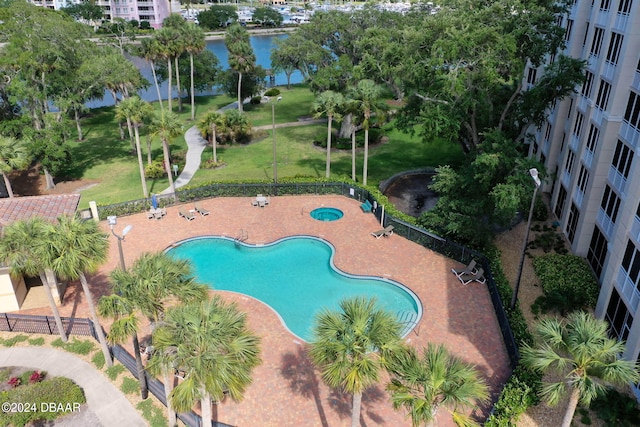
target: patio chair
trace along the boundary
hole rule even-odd
[[[179,210],[179,216],[184,218],[189,221],[194,220],[196,217],[194,213],[192,212],[185,212],[183,209]]]
[[[199,213],[203,216],[209,215],[210,211],[200,206],[200,205],[197,201],[195,204],[195,211]]]
[[[388,237],[393,233],[394,225],[390,225],[386,227],[377,231],[371,233],[372,236],[376,237],[377,240],[381,237]]]
[[[477,272],[474,274],[466,274],[464,273],[458,276],[458,278],[464,286],[465,286],[474,281],[482,284],[486,283],[486,279],[484,276],[484,272],[482,268],[479,268]]]
[[[147,212],[147,219],[155,219],[156,217],[156,210],[152,208],[148,211]]]
[[[468,265],[463,268],[459,269],[452,268],[451,270],[456,276],[460,276],[462,274],[475,274],[477,271],[475,267],[476,267],[476,262],[473,258]]]

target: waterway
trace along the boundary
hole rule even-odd
[[[270,59],[271,51],[275,46],[275,40],[278,39],[288,38],[286,34],[251,36],[250,41],[256,56],[256,63],[266,69],[272,68]],[[130,59],[140,70],[143,76],[149,81],[150,85],[147,89],[139,90],[139,95],[145,100],[150,102],[158,100],[157,93],[153,81],[153,77],[149,63],[143,59],[138,57],[131,57]],[[228,53],[223,39],[207,40],[207,48],[216,55],[223,69],[228,69]],[[114,100],[110,93],[105,92],[104,98],[87,103],[88,108],[94,108],[114,105]],[[275,75],[275,85],[286,85],[287,82],[285,73],[279,73]],[[291,84],[300,83],[304,80],[302,75],[298,70],[291,76]],[[211,90],[203,92],[197,92],[195,96],[209,95],[213,95],[220,92],[213,86]],[[163,99],[166,99],[167,89],[167,82],[163,82],[160,86],[160,91]],[[177,96],[175,90],[173,96]]]

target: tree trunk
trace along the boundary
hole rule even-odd
[[[124,140],[125,139],[125,135],[123,127],[122,122],[119,121],[118,124],[120,136],[120,140]]]
[[[213,155],[213,162],[217,164],[217,142],[216,127],[215,123],[211,125],[212,138],[211,136]]]
[[[212,427],[212,401],[211,396],[206,390],[202,390],[201,406],[202,418],[202,427]]]
[[[368,128],[369,127],[365,128],[364,143],[364,151],[363,170],[363,186],[367,186],[367,182],[368,154]]]
[[[45,177],[46,183],[46,188],[49,189],[55,188],[55,184],[54,180],[52,176],[47,168],[44,168]]]
[[[145,171],[143,162],[139,132],[138,126],[137,122],[134,126],[135,141],[137,156],[138,157],[139,169],[141,180],[144,198],[148,198],[148,191],[146,183],[145,175]]]
[[[354,392],[353,397],[352,416],[351,427],[359,427],[360,425],[360,419],[361,403],[362,393],[355,393]]]
[[[286,73],[287,81],[287,90],[290,90],[290,81],[292,73]]]
[[[49,283],[47,279],[44,270],[39,272],[40,279],[42,283],[46,290],[45,294],[46,294],[49,304],[54,316],[56,325],[60,336],[63,342],[67,342],[67,336],[63,326],[62,322],[57,306],[53,297]]]
[[[579,401],[580,395],[579,390],[573,387],[570,397],[562,424],[562,427],[570,427],[573,418]]]
[[[327,145],[326,150],[327,148],[326,161],[326,178],[330,177],[331,147],[331,141],[332,119],[332,115],[328,115],[328,122],[327,141]]]
[[[190,87],[191,109],[191,121],[195,120],[195,99],[194,90],[195,92],[194,83],[194,62],[193,53],[190,52]]]
[[[154,61],[150,61],[151,69],[158,98],[158,101],[160,106],[161,114],[164,110],[163,109],[163,101],[162,101],[160,89],[157,78]]]
[[[181,113],[183,109],[182,96],[181,97],[182,91],[180,79],[180,75],[178,65],[178,57],[174,57],[174,62],[176,73],[176,79],[177,91],[179,107],[178,110]]]
[[[113,366],[113,360],[112,360],[109,348],[107,344],[105,336],[97,315],[94,304],[91,291],[90,290],[84,273],[80,273],[80,280],[90,313],[93,321],[97,336],[105,358],[108,367]]]
[[[82,141],[83,139],[83,134],[81,126],[79,110],[76,108],[74,108],[74,117],[76,125],[78,137],[78,141]]]
[[[239,72],[238,81],[238,88],[237,86],[238,94],[238,110],[241,114],[243,111],[243,106],[241,96],[241,90],[242,74],[243,73]]]
[[[351,134],[352,150],[352,179],[355,183],[356,179],[356,133],[355,128],[354,128]]]
[[[131,144],[131,148],[132,152],[135,152],[136,151],[136,147],[134,139],[134,133],[132,128],[132,124],[130,118],[127,118],[127,127],[129,135],[130,142]]]
[[[10,199],[14,197],[11,184],[7,175],[5,172],[2,172],[2,175],[4,180],[5,186],[7,190]]]
[[[147,399],[148,395],[148,389],[144,367],[142,362],[142,358],[140,350],[139,342],[137,333],[134,333],[133,338],[133,347],[136,360],[136,365],[140,387],[141,397],[143,399]]]
[[[167,58],[168,80],[168,108],[169,112],[172,112],[172,79],[173,81],[172,74],[172,66],[170,58]],[[171,0],[169,0],[169,3],[171,3]]]
[[[151,149],[152,151],[151,144],[151,134],[149,133],[148,132],[146,137],[147,153],[147,164],[150,165],[151,165],[152,161],[152,156]]]
[[[166,171],[167,173],[171,191],[173,194],[174,199],[176,199],[176,191],[174,182],[171,169],[171,162],[169,149],[168,142],[163,139],[162,142],[163,152]]]
[[[353,114],[348,114],[344,116],[341,125],[340,130],[338,134],[338,138],[348,138],[351,134],[357,130],[355,125],[353,123]]]
[[[173,389],[174,379],[173,375],[167,370],[163,370],[165,398],[167,403],[166,405],[167,409],[168,421],[169,427],[177,426],[177,420],[176,413],[173,409],[171,402],[170,396]]]

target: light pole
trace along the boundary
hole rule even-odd
[[[130,232],[133,227],[132,225],[126,225],[122,232],[122,237],[114,232],[114,227],[117,223],[117,216],[113,215],[107,217],[108,223],[110,226],[112,234],[117,238],[121,270],[126,271],[124,257],[122,246],[122,242],[125,238],[126,235]]]
[[[277,163],[276,142],[276,138],[275,115],[275,104],[283,99],[279,95],[276,100],[270,102],[272,107],[272,124],[273,146],[273,168],[274,184],[277,184]]]
[[[516,280],[513,294],[510,306],[510,309],[513,309],[516,305],[523,267],[527,245],[528,244],[529,234],[536,197],[537,191],[541,184],[541,182],[538,176],[538,171],[536,168],[532,168],[528,171],[534,181],[535,185],[530,208],[528,218],[521,256]]]

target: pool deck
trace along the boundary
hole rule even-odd
[[[442,343],[454,354],[477,367],[490,385],[495,397],[510,374],[508,358],[486,286],[476,283],[464,287],[451,272],[451,267],[461,267],[459,263],[426,249],[395,234],[387,238],[376,239],[369,234],[381,228],[374,215],[363,213],[357,200],[332,195],[271,197],[268,207],[252,207],[251,198],[217,198],[200,201],[201,206],[209,210],[210,215],[188,221],[178,215],[178,209],[193,209],[192,203],[168,208],[166,217],[161,220],[147,219],[146,213],[119,218],[115,230],[118,234],[127,224],[134,227],[123,242],[126,265],[130,266],[142,253],[165,250],[173,244],[195,236],[213,235],[235,237],[243,230],[247,235],[247,243],[262,244],[293,235],[310,235],[325,239],[336,247],[335,266],[348,273],[384,277],[398,281],[411,289],[422,300],[423,316],[415,331],[405,337],[408,343],[422,349],[429,343]],[[262,363],[254,372],[254,381],[239,404],[226,400],[216,407],[218,421],[237,426],[282,426],[311,427],[350,426],[350,397],[332,391],[325,386],[305,356],[305,344],[286,329],[273,311],[261,302],[246,296],[223,291],[211,291],[219,293],[248,313],[249,326],[261,337]],[[407,426],[411,424],[403,411],[393,411],[383,380],[366,392],[362,402],[361,426]],[[116,239],[110,235],[110,250],[108,260],[90,280],[95,299],[109,292],[108,275],[119,263]],[[79,283],[68,287],[60,312],[64,316],[88,317],[88,312]],[[339,221],[323,222],[312,219],[308,212],[322,206],[339,208],[346,214]],[[450,415],[443,408],[438,415],[438,427],[454,426]],[[46,307],[20,311],[27,314],[51,314]],[[101,221],[102,228],[109,233],[107,221]]]

